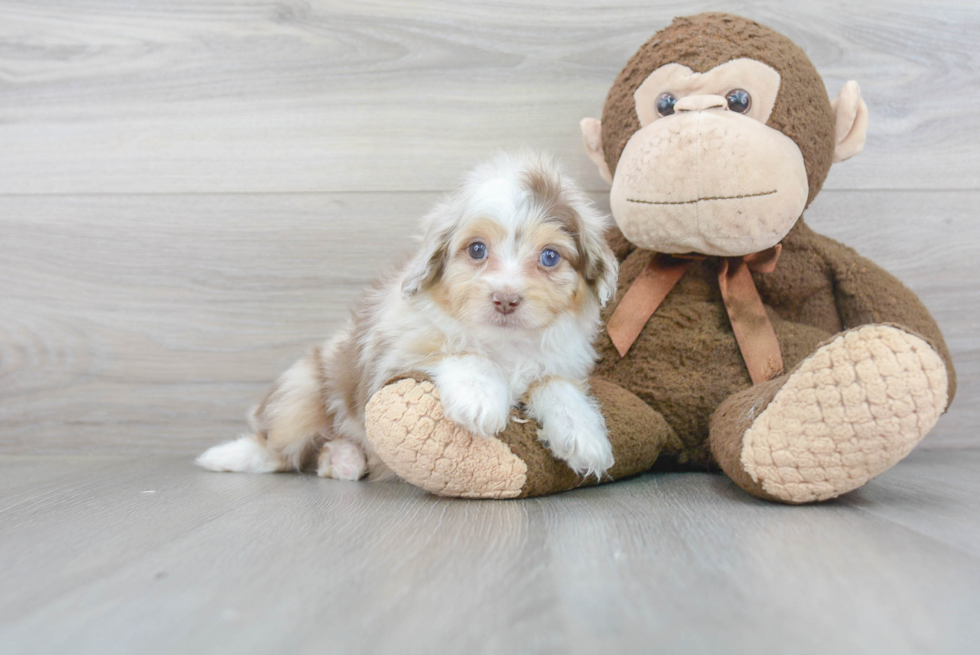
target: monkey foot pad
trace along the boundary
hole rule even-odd
[[[939,356],[923,339],[890,325],[870,325],[846,332],[824,345],[798,366],[744,435],[740,460],[746,472],[771,496],[789,503],[802,503],[829,499],[859,487],[906,456],[935,423],[946,407],[948,384],[946,368]]]
[[[434,494],[457,497],[482,498],[514,498],[520,494],[526,480],[527,466],[499,439],[475,436],[444,418],[438,391],[431,382],[406,378],[388,385],[372,397],[366,409],[366,422],[371,428],[370,441],[378,456],[401,478]]]

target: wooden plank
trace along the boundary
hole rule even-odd
[[[194,469],[187,458],[160,456],[132,459],[113,470],[70,480],[44,501],[0,521],[4,594],[0,638],[9,652],[139,653],[386,652],[645,652],[655,643],[658,651],[694,653],[967,652],[979,637],[980,571],[975,504],[968,500],[980,451],[944,452],[912,457],[844,501],[809,507],[778,506],[748,497],[720,474],[651,474],[604,487],[526,501],[468,501],[437,499],[401,483],[347,483],[306,476],[213,474]],[[929,506],[943,506],[947,529],[930,534]],[[915,480],[943,469],[920,497]],[[17,465],[17,458],[0,458],[0,478]],[[913,492],[891,494],[913,482]]]
[[[103,470],[115,467],[120,461],[131,459],[124,456],[53,457],[48,455],[30,456],[19,456],[15,461],[4,460],[4,456],[0,455],[0,467],[5,472],[0,479],[0,515],[16,506],[42,496],[55,489],[63,489],[67,480],[75,477],[99,475]]]
[[[6,282],[0,300],[0,453],[66,452],[137,453],[145,450],[188,452],[231,437],[243,428],[246,408],[259,400],[268,384],[294,359],[341,324],[358,293],[377,273],[412,251],[417,220],[438,197],[430,193],[398,194],[0,197],[0,278]],[[841,238],[895,273],[921,295],[942,325],[959,367],[960,399],[924,446],[976,445],[977,407],[970,399],[980,394],[980,285],[971,270],[978,255],[974,218],[980,192],[826,192],[810,208],[807,220],[819,231]]]
[[[81,458],[46,458],[50,480],[15,498],[5,498],[0,510],[0,545],[6,589],[20,591],[0,597],[4,624],[27,615],[66,592],[104,578],[129,561],[138,560],[162,544],[203,525],[228,511],[230,507],[246,504],[277,486],[275,478],[258,476],[198,476],[189,458],[175,459],[85,457]],[[36,459],[0,458],[0,470],[13,474],[25,464],[32,469],[39,468]],[[75,530],[66,530],[66,520],[77,521]],[[70,476],[62,474],[66,468],[72,469]]]
[[[667,3],[629,0],[610,6],[597,2],[461,3],[447,0],[283,3],[260,0],[226,3],[219,0],[127,3],[110,0],[47,4],[24,0],[5,0],[0,13],[0,193],[305,192],[309,191],[442,190],[453,186],[460,170],[500,148],[524,144],[562,154],[592,190],[605,188],[581,150],[577,124],[581,117],[599,115],[608,86],[634,50],[675,15],[720,9],[748,15],[786,33],[807,50],[834,95],[848,78],[859,79],[872,114],[867,152],[830,174],[828,189],[980,189],[980,131],[977,35],[980,30],[980,5],[949,0],[755,4],[699,1]]]
[[[856,494],[846,495],[837,502],[863,510],[975,556],[980,555],[980,481],[974,473],[980,465],[980,451],[974,448],[952,451],[919,449],[891,473],[882,476]]]

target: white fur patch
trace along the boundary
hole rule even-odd
[[[512,392],[500,371],[486,358],[475,356],[446,358],[432,371],[435,383],[440,392],[446,416],[455,423],[475,434],[483,436],[492,436],[505,429],[514,399]]]
[[[223,472],[239,472],[266,473],[284,471],[288,469],[288,465],[275,454],[265,448],[252,436],[245,436],[238,439],[212,447],[199,456],[194,462],[199,466],[212,471]]]
[[[594,475],[599,479],[615,462],[604,419],[595,401],[568,380],[555,380],[535,388],[529,395],[528,414],[540,422],[539,438],[557,458],[562,459],[577,473],[584,476]]]

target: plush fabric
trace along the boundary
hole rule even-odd
[[[378,455],[403,479],[432,493],[446,496],[505,499],[542,495],[597,484],[596,478],[584,479],[576,475],[562,462],[553,458],[537,439],[538,424],[524,418],[515,410],[509,427],[496,439],[477,438],[456,426],[442,415],[438,391],[424,375],[410,374],[405,378],[391,383],[373,396],[367,407],[366,420],[371,441]],[[600,404],[609,429],[617,435],[613,443],[616,464],[609,470],[609,479],[619,479],[649,470],[663,450],[677,451],[680,444],[665,420],[632,394],[607,381],[593,378],[590,391]]]
[[[772,247],[793,227],[809,199],[806,164],[793,140],[760,122],[725,111],[687,112],[684,117],[657,121],[635,135],[623,151],[610,195],[611,210],[622,233],[639,247],[669,254],[697,253],[720,256],[743,256]],[[719,97],[706,97],[705,102],[714,103],[724,100]],[[650,220],[651,209],[657,212],[657,221]]]
[[[598,342],[600,358],[595,374],[632,391],[665,417],[684,445],[678,456],[681,461],[708,467],[713,461],[708,448],[709,424],[712,413],[730,395],[753,386],[732,330],[717,282],[717,257],[694,263],[649,320],[626,357],[621,358],[606,334]],[[773,273],[753,275],[779,341],[785,368],[790,370],[838,332],[846,328],[872,323],[889,322],[902,325],[923,336],[936,350],[950,372],[953,365],[937,325],[914,294],[876,265],[830,239],[816,234],[801,220],[784,240],[779,262]],[[636,250],[625,259],[621,268],[618,294],[606,310],[607,319],[623,295],[653,256],[653,252]],[[955,393],[955,377],[951,374],[949,397]]]
[[[716,93],[718,89],[732,89],[747,83],[753,90],[751,105],[746,114],[765,124],[771,114],[780,87],[781,77],[777,70],[758,61],[742,58],[722,64],[706,73],[698,73],[681,64],[670,63],[652,73],[634,93],[635,109],[641,125],[646,125],[658,118],[656,102],[660,93],[668,90],[676,94],[691,94],[710,95]]]
[[[950,354],[937,324],[919,299],[898,280],[848,247],[813,232],[800,216],[781,240],[781,254],[775,267],[752,273],[752,280],[777,340],[785,373],[769,381],[758,375],[754,386],[718,285],[725,257],[695,257],[663,299],[658,295],[654,310],[623,357],[607,334],[600,335],[593,391],[605,415],[616,460],[608,479],[622,478],[664,463],[703,470],[719,468],[748,493],[769,500],[795,504],[825,500],[855,489],[900,460],[927,434],[955,397],[956,378]],[[621,153],[639,125],[633,94],[654,70],[673,62],[703,73],[734,59],[752,58],[779,72],[780,88],[766,125],[792,139],[804,158],[809,188],[807,204],[817,195],[833,159],[855,155],[863,144],[867,113],[856,84],[847,84],[832,108],[821,79],[801,49],[780,34],[746,19],[713,13],[679,19],[648,41],[628,63],[609,92],[601,123],[590,118],[581,122],[586,148],[605,173],[615,176]],[[368,436],[382,458],[407,480],[439,494],[482,497],[523,497],[557,492],[594,482],[578,479],[537,440],[534,422],[514,422],[497,438],[480,443],[442,418],[436,390],[429,383],[404,379],[379,391],[367,421]],[[608,239],[621,262],[618,290],[602,317],[608,322],[628,290],[658,253],[638,247],[614,229]],[[422,412],[402,408],[410,396],[422,408]],[[726,111],[707,103],[703,111]]]
[[[746,58],[757,60],[778,71],[782,79],[779,93],[767,124],[791,138],[800,149],[805,160],[809,187],[808,204],[816,197],[831,166],[834,148],[834,123],[829,100],[822,79],[802,50],[786,37],[753,21],[722,13],[707,13],[678,19],[646,42],[628,62],[613,84],[604,105],[602,123],[602,141],[609,169],[614,173],[621,154],[628,140],[640,126],[634,103],[634,94],[650,73],[668,63],[678,63],[702,73],[735,59]]]
[[[713,452],[722,468],[752,494],[795,504],[829,499],[857,488],[905,457],[932,427],[947,405],[948,381],[942,358],[921,338],[892,325],[868,325],[845,332],[824,345],[798,365],[792,374],[729,397],[712,416],[710,429]]]
[[[527,480],[528,466],[500,440],[475,437],[444,418],[438,392],[432,383],[423,376],[415,375],[389,384],[369,401],[366,410],[366,422],[372,426],[373,445],[393,471],[407,481],[439,495],[479,498],[513,498],[520,494]]]

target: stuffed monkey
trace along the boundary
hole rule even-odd
[[[927,434],[955,396],[955,372],[940,329],[917,297],[899,281],[846,246],[813,232],[803,221],[803,211],[816,197],[831,165],[857,154],[863,148],[868,117],[857,83],[849,81],[831,102],[820,77],[800,47],[773,30],[737,16],[711,13],[677,19],[642,46],[615,79],[601,117],[580,122],[587,153],[611,186],[610,205],[618,229],[610,241],[622,261],[618,293],[607,309],[592,392],[601,405],[616,459],[607,479],[623,478],[665,463],[700,469],[719,468],[748,493],[770,500],[794,504],[826,500],[859,487],[903,458]],[[391,382],[370,400],[367,415],[368,436],[380,457],[403,479],[440,495],[508,499],[546,494],[597,483],[577,476],[537,441],[537,426],[518,417],[495,439],[475,438],[443,417],[434,385],[424,379],[409,377]]]

